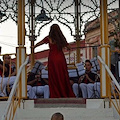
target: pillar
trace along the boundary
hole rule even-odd
[[[24,45],[25,45],[25,0],[18,0],[18,47],[16,49],[16,54],[17,60],[16,58],[17,66],[17,71],[18,71],[20,67],[24,62],[26,58],[26,49]],[[18,94],[20,98],[26,98],[27,96],[27,77],[26,66],[22,71],[19,80],[20,78],[19,83],[19,87]]]
[[[105,61],[106,65],[108,65],[109,69],[110,67],[110,46],[108,44],[108,22],[107,7],[107,0],[100,0],[100,25],[101,37],[101,41],[100,54],[101,58]],[[104,98],[109,96],[110,94],[110,82],[108,76],[108,74],[103,65],[101,64],[100,70],[100,74],[101,90],[101,97],[103,97]]]

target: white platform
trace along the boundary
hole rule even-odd
[[[62,107],[64,106],[54,107],[54,108],[49,106],[49,108],[35,108],[34,105],[34,100],[25,100],[25,101],[21,103],[21,107],[17,110],[15,118],[15,120],[50,120],[51,117],[53,113],[57,112],[61,112],[64,115],[65,119],[66,120],[120,120],[119,116],[118,115],[113,108],[109,108],[109,101],[102,99],[87,99],[86,102],[86,108],[82,108],[78,106],[74,107]],[[5,105],[6,101],[2,101],[0,102],[0,117],[3,109],[1,109],[2,108],[5,108]]]

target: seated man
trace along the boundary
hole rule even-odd
[[[57,112],[53,114],[51,118],[51,120],[64,120],[64,117],[62,113]]]
[[[37,97],[34,90],[33,91],[32,86],[28,85],[27,86],[27,97],[30,99],[36,99]]]
[[[16,78],[15,74],[16,76],[16,70],[14,71],[13,72],[10,65],[11,59],[11,58],[9,54],[5,54],[4,56],[3,54],[3,61],[0,61],[0,65],[1,77],[4,77],[0,79],[2,80],[1,83],[3,80],[4,84],[6,82],[5,88],[7,88],[2,91],[5,93],[5,96],[8,96],[12,85],[13,85]],[[3,68],[3,64],[4,62],[4,66]],[[9,92],[8,90],[9,88]]]
[[[12,69],[10,65],[11,60],[10,62],[11,57],[7,54],[6,53],[3,57],[3,58],[5,66],[6,67],[3,67],[3,62],[1,60],[0,63],[0,69],[1,73],[0,82],[1,87],[0,90],[0,96],[9,96],[11,90],[13,85],[16,78],[16,70],[15,68],[13,72]],[[34,92],[35,91],[33,91],[31,86],[27,85],[28,97],[32,99],[35,98],[36,98],[36,96]],[[3,73],[3,68],[4,68],[4,75],[2,75]]]
[[[6,96],[7,96],[6,89],[7,84],[8,82],[8,77],[3,77],[5,78],[0,77],[0,95],[1,97]],[[10,83],[14,83],[14,82],[16,78],[17,77],[13,76],[9,78],[9,80],[12,82]]]
[[[0,77],[2,77],[3,67],[3,63],[0,58]],[[5,72],[7,69],[8,68],[5,68]]]
[[[4,57],[3,58],[5,66],[4,69],[5,67],[4,73],[4,77],[15,76],[16,74],[16,69],[14,69],[14,72],[11,65],[10,67],[11,63],[11,59],[10,55],[6,54],[2,56]]]
[[[77,77],[75,78],[70,78],[70,83],[72,87],[74,93],[76,97],[76,98],[81,97],[81,92],[79,88],[78,82],[78,78]]]
[[[49,93],[50,95],[49,91],[49,87],[47,82],[49,81],[45,79],[43,79],[39,76],[42,76],[40,74],[36,75],[34,73],[30,72],[28,76],[27,84],[31,86],[32,86],[32,88],[38,98],[42,96],[45,98],[49,98]]]
[[[91,72],[92,64],[90,61],[91,60],[86,60],[85,63],[85,70],[86,68],[85,74],[80,77],[78,81],[79,87],[82,93],[83,98],[89,98],[93,97],[94,93],[94,86],[96,89],[96,85],[97,86],[95,82],[98,81],[99,81],[99,77],[97,77],[97,74]],[[74,84],[73,88],[74,86],[74,92],[78,93],[76,92],[78,92],[78,88],[77,84]]]
[[[5,66],[3,68],[3,63],[0,59],[0,86],[1,84],[0,92],[0,96],[7,96],[6,89],[6,88],[9,82],[9,85],[13,85],[14,82],[16,78],[16,76],[12,76],[12,73],[9,78],[8,75],[9,77],[10,66],[9,68],[10,62],[10,56],[7,54],[3,56],[3,58]],[[3,72],[4,70],[4,74],[3,76]]]

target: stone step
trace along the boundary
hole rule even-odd
[[[94,120],[98,119],[96,120],[100,120],[102,119],[100,118],[94,118],[96,119],[91,118],[93,119],[89,118],[91,119],[81,118],[78,120]],[[119,120],[120,119],[108,118],[104,118],[104,119],[101,120]],[[15,119],[18,120],[42,120],[39,118],[37,119]],[[74,119],[70,119],[68,120],[72,120]],[[51,119],[46,119],[49,120]]]
[[[68,107],[64,108],[62,107],[60,108],[41,108],[25,109],[19,109],[17,112],[16,117],[15,115],[16,120],[50,120],[51,117],[53,113],[57,112],[61,112],[64,115],[65,119],[66,120],[97,120],[95,119],[100,120],[115,120],[113,116],[113,112],[112,108],[102,109],[95,109],[79,108],[69,108],[71,107],[67,108]]]
[[[120,119],[114,119],[113,117],[107,118],[97,118],[99,117],[95,118],[88,118],[84,117],[86,118],[80,118],[75,120],[118,120]],[[34,119],[35,118],[31,119],[33,118],[25,119],[21,118],[23,119],[14,119],[17,120],[44,120],[40,118],[36,118]],[[75,119],[69,118],[70,119],[65,118],[65,120],[73,120]],[[50,118],[46,118],[48,119],[43,119],[46,120],[50,120]]]
[[[1,117],[2,116],[4,112],[6,107],[7,101],[0,101],[0,119]]]
[[[49,99],[38,99],[34,100],[34,107],[37,108],[49,108],[53,107],[51,108],[62,107],[78,107],[85,108],[86,106],[86,99],[80,98],[75,99],[77,98],[68,98],[70,99],[66,98],[58,98],[60,99],[56,98],[51,98]]]
[[[16,115],[14,120],[50,120],[51,117],[53,113],[57,112],[61,112],[64,115],[65,119],[66,120],[102,120],[117,120],[119,119],[114,119],[113,110],[112,108],[104,108],[103,105],[103,99],[92,99],[74,98],[62,98],[56,99],[50,98],[51,99],[46,99],[40,98],[42,99],[29,100],[25,100],[21,101],[21,107],[17,109]],[[6,102],[7,101],[1,101],[0,103],[0,107],[3,108],[3,109],[2,109],[0,109],[0,113],[3,113],[3,110],[5,108]],[[86,109],[85,107],[86,105]],[[2,114],[0,115],[1,116]]]

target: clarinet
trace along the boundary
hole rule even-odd
[[[82,83],[85,77],[85,73],[82,77],[81,81]]]
[[[99,77],[97,76],[99,75],[96,75],[95,80],[95,82],[97,82]]]

